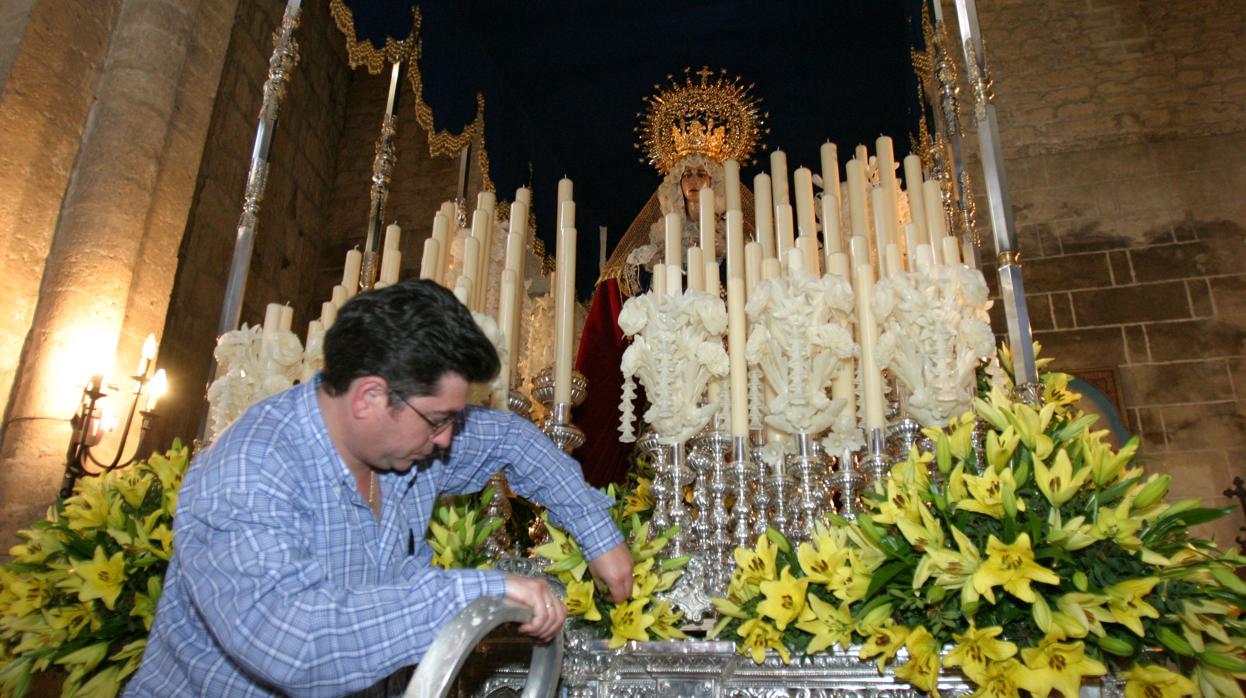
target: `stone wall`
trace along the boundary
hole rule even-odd
[[[991,71],[1035,337],[1060,370],[1091,374],[1106,369],[1107,383],[1116,382],[1125,408],[1126,427],[1141,435],[1144,455],[1173,476],[1172,497],[1198,496],[1218,507],[1236,504],[1221,493],[1246,472],[1246,302],[1246,201],[1238,194],[1246,184],[1246,51],[1237,36],[1246,24],[1246,5],[1193,0],[1151,4],[1118,0],[1017,0],[978,5]],[[1212,528],[1221,543],[1230,545],[1241,514]],[[985,201],[978,202],[980,223],[987,224]],[[994,258],[988,229],[984,259]]]
[[[168,369],[173,390],[165,402],[154,442],[163,448],[173,437],[194,438],[206,411],[204,398],[255,133],[274,32],[280,25],[283,4],[242,2],[238,7],[207,139],[208,146],[195,186],[189,221],[182,242],[159,362]],[[305,3],[300,27],[296,32],[300,58],[282,105],[271,148],[268,184],[261,207],[240,321],[253,325],[262,321],[265,303],[288,302],[295,308],[293,328],[302,336],[310,318],[317,254],[328,231],[326,212],[330,206],[339,138],[342,131],[350,74],[346,66],[344,42],[328,14],[327,3]]]

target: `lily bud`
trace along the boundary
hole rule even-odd
[[[1172,477],[1166,473],[1162,475],[1153,476],[1142,488],[1134,500],[1134,507],[1137,509],[1145,509],[1161,499],[1167,493]]]
[[[1075,588],[1082,592],[1086,591],[1088,587],[1088,579],[1085,573],[1079,570],[1074,573],[1072,578]]]

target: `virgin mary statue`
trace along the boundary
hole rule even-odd
[[[586,441],[574,454],[581,464],[587,480],[596,487],[626,481],[632,444],[619,441],[620,399],[624,383],[619,363],[627,343],[617,323],[625,299],[647,291],[654,264],[664,262],[664,217],[671,211],[682,215],[683,249],[699,244],[701,197],[706,186],[712,191],[715,216],[715,249],[720,261],[725,253],[725,227],[726,191],[723,162],[731,158],[742,165],[749,164],[763,134],[764,114],[759,113],[759,101],[748,92],[753,87],[704,68],[694,73],[686,68],[683,82],[674,82],[646,100],[637,146],[664,179],[640,211],[608,259],[597,282],[582,336],[575,368],[586,377],[589,388],[586,400],[575,411],[574,422],[585,431]],[[747,237],[752,237],[753,195],[746,187],[740,187]]]

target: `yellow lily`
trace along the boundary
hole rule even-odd
[[[940,674],[940,644],[924,627],[919,625],[908,636],[904,642],[910,656],[906,663],[895,668],[896,677],[938,698],[937,682]]]
[[[921,498],[918,492],[907,482],[900,478],[887,477],[885,481],[885,485],[881,482],[876,485],[877,490],[884,494],[884,498],[876,503],[878,513],[873,516],[874,522],[878,524],[894,524],[898,521],[904,519],[919,521],[921,516],[917,511],[916,507]]]
[[[584,573],[587,569],[587,563],[578,545],[574,540],[554,526],[546,526],[551,540],[535,549],[535,554],[550,560],[554,563],[545,568],[547,572],[553,572],[561,577],[566,574],[568,579],[582,580]]]
[[[971,698],[1015,698],[1019,695],[1018,691],[1020,674],[1024,667],[1015,659],[1008,659],[1002,662],[991,663],[980,681],[976,681],[978,688],[971,696]]]
[[[952,469],[948,479],[945,495],[948,504],[955,509],[960,501],[970,497],[965,479],[965,474],[964,465],[962,462]]]
[[[629,515],[633,513],[639,513],[651,510],[654,506],[654,502],[651,490],[651,481],[646,478],[637,478],[637,487],[625,497],[624,515]]]
[[[833,533],[819,524],[815,529],[810,542],[800,542],[797,551],[797,558],[808,579],[814,583],[829,585],[834,581],[835,573],[844,563],[848,552]]]
[[[756,597],[761,592],[756,584],[750,582],[738,567],[730,579],[727,590],[727,596],[734,601],[742,604]]]
[[[752,551],[742,548],[736,548],[734,552],[734,558],[744,580],[755,585],[776,579],[777,572],[775,568],[776,562],[777,549],[767,536],[759,536],[757,543]]]
[[[656,620],[653,615],[643,612],[650,599],[643,598],[625,603],[614,604],[610,612],[611,626],[611,637],[608,642],[608,648],[615,649],[622,647],[628,640],[644,641],[649,639],[647,629],[653,625]]]
[[[978,549],[959,528],[952,527],[951,532],[958,545],[958,552],[947,548],[940,548],[928,550],[922,561],[929,559],[936,572],[935,578],[938,585],[949,590],[961,590],[961,606],[966,606],[979,600],[979,594],[970,582],[981,564],[981,558]],[[915,574],[915,589],[920,587],[916,584],[919,575]],[[919,570],[926,572],[919,562]]]
[[[1138,437],[1132,437],[1121,450],[1114,453],[1111,444],[1102,441],[1108,432],[1103,430],[1084,434],[1081,440],[1086,464],[1090,467],[1092,480],[1101,488],[1108,487],[1119,479],[1124,465],[1132,459],[1139,445]]]
[[[1195,694],[1198,688],[1193,681],[1160,665],[1143,665],[1135,664],[1119,676],[1126,681],[1125,692],[1126,698],[1178,698]],[[1216,694],[1204,692],[1204,696]]]
[[[871,627],[861,628],[861,634],[867,638],[859,651],[859,658],[863,660],[871,657],[878,656],[877,663],[878,671],[882,673],[886,665],[896,654],[903,645],[910,632],[909,627],[896,625],[890,618],[881,624]]]
[[[154,478],[139,470],[131,468],[113,472],[113,483],[117,491],[130,507],[139,509],[150,487],[154,483]]]
[[[64,549],[60,539],[46,528],[37,528],[29,530],[20,531],[18,535],[26,541],[22,544],[14,546],[9,549],[9,553],[15,562],[22,564],[39,564],[44,562],[50,554]]]
[[[78,593],[79,600],[84,602],[94,599],[101,599],[107,609],[112,610],[117,599],[121,593],[125,575],[124,553],[118,552],[107,558],[102,546],[96,546],[92,561],[73,566],[72,573],[83,581]]]
[[[843,602],[837,607],[823,600],[814,594],[809,594],[805,608],[796,627],[813,635],[805,650],[806,654],[814,654],[838,643],[844,650],[852,643],[853,623],[848,602]]]
[[[1002,469],[1009,463],[1020,441],[1020,437],[1014,428],[1010,425],[1002,434],[992,430],[987,432],[985,440],[985,447],[988,464],[997,471]]]
[[[655,562],[654,557],[634,565],[633,570],[633,585],[631,598],[635,599],[648,597],[652,595],[659,583],[659,578],[651,572]]]
[[[788,624],[798,619],[804,609],[809,580],[805,578],[796,579],[792,576],[789,568],[785,566],[782,571],[779,580],[763,582],[759,585],[761,592],[766,598],[757,605],[757,613],[774,620],[779,631],[785,630]]]
[[[679,629],[679,624],[683,617],[683,611],[673,611],[668,600],[659,600],[654,603],[653,608],[654,624],[648,629],[657,637],[668,640],[681,639],[686,639],[686,635]]]
[[[590,580],[579,581],[573,580],[567,584],[567,589],[564,601],[569,615],[580,616],[589,621],[600,621],[602,617],[594,600],[594,582]]]
[[[1052,465],[1049,467],[1035,454],[1032,460],[1034,469],[1035,481],[1046,498],[1056,510],[1078,493],[1090,474],[1090,468],[1080,468],[1077,473],[1073,473],[1071,460],[1066,449],[1062,449],[1056,452]]]
[[[973,403],[976,414],[987,420],[999,433],[1004,431],[1010,426],[1010,418],[1006,415],[1010,414],[1011,401],[1006,398],[998,386],[992,386],[988,401],[981,398],[975,398]]]
[[[1079,694],[1083,676],[1102,676],[1108,671],[1101,662],[1085,656],[1083,642],[1063,643],[1049,635],[1035,647],[1022,649],[1021,654],[1026,666],[1025,670],[1020,673],[1020,685],[1036,697],[1046,698],[1052,690],[1058,691],[1066,698],[1076,698]]]
[[[1005,498],[1016,492],[1016,483],[1011,469],[1006,468],[998,472],[988,467],[981,476],[967,474],[963,475],[970,496],[957,502],[955,507],[959,510],[965,510],[987,515],[1001,520],[1005,515]],[[1024,499],[1016,499],[1016,507],[1018,511],[1025,511]]]
[[[1059,577],[1052,571],[1034,562],[1034,557],[1028,534],[1024,533],[1018,536],[1012,544],[1004,544],[993,535],[989,536],[987,546],[987,559],[973,575],[973,585],[976,591],[995,604],[993,587],[1001,586],[1014,596],[1024,601],[1033,602],[1035,593],[1030,586],[1031,582],[1059,584]]]
[[[752,617],[742,609],[738,604],[727,598],[714,597],[710,599],[712,604],[718,612],[720,616],[725,617],[741,619],[747,619]]]
[[[1160,580],[1156,577],[1146,577],[1122,581],[1106,589],[1108,608],[1117,623],[1124,625],[1140,637],[1144,635],[1144,629],[1141,621],[1141,617],[1156,618],[1160,617],[1158,611],[1143,599],[1155,586]]]
[[[1213,696],[1223,696],[1227,698],[1243,698],[1243,692],[1234,676],[1226,672],[1212,668],[1204,664],[1200,663],[1195,665],[1193,679],[1198,685],[1202,696],[1208,697]],[[1128,683],[1125,688],[1128,692]]]
[[[122,500],[111,485],[111,481],[100,478],[85,478],[80,480],[76,494],[66,500],[63,515],[70,529],[77,531],[96,529],[123,528],[126,517],[122,510]]]
[[[0,577],[4,590],[0,600],[0,607],[4,614],[19,617],[25,616],[35,612],[44,607],[51,597],[52,590],[45,576],[32,574],[20,575],[6,575]]]
[[[1058,611],[1053,611],[1053,623],[1061,628],[1068,637],[1085,637],[1089,631],[1101,637],[1107,633],[1101,625],[1105,622],[1115,622],[1115,616],[1103,606],[1107,603],[1107,597],[1083,592],[1071,592],[1063,595],[1057,600]]]
[[[755,663],[763,663],[767,649],[775,649],[780,655],[785,663],[790,662],[790,654],[782,640],[782,633],[758,617],[743,623],[738,629],[736,633],[745,640],[739,647],[740,653],[746,656],[751,656]]]
[[[951,421],[952,431],[948,438],[948,444],[951,456],[957,460],[962,461],[969,460],[973,449],[973,430],[975,426],[975,417],[971,411]]]
[[[1091,534],[1091,526],[1085,523],[1085,517],[1080,515],[1072,518],[1066,523],[1062,521],[1062,516],[1057,508],[1051,508],[1048,517],[1048,531],[1046,537],[1047,542],[1070,551],[1075,551],[1089,546],[1098,540]]]
[[[1140,519],[1131,515],[1129,500],[1124,500],[1115,508],[1100,508],[1089,533],[1098,540],[1113,540],[1123,548],[1133,551],[1138,551],[1142,546],[1141,539],[1136,535],[1143,523]]]
[[[953,638],[956,644],[944,659],[945,666],[959,666],[964,674],[974,682],[982,686],[988,676],[988,667],[1013,657],[1017,651],[1016,645],[1009,641],[996,639],[1003,633],[1002,627],[996,626],[978,629],[971,620],[969,629],[964,634],[954,634]]]
[[[1053,404],[1045,404],[1041,409],[1036,411],[1028,405],[1019,402],[1013,404],[1012,409],[1004,413],[1011,425],[1015,427],[1021,442],[1039,459],[1046,459],[1052,451],[1054,445],[1052,440],[1045,432],[1055,412],[1057,405]]]
[[[915,506],[919,516],[919,521],[903,518],[896,522],[902,534],[915,549],[920,552],[929,549],[942,547],[944,542],[943,527],[940,521],[935,518],[921,501],[917,499]]]

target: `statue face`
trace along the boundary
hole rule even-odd
[[[681,178],[681,190],[685,200],[690,203],[699,203],[699,193],[700,189],[711,185],[711,177],[705,166],[685,166]]]

